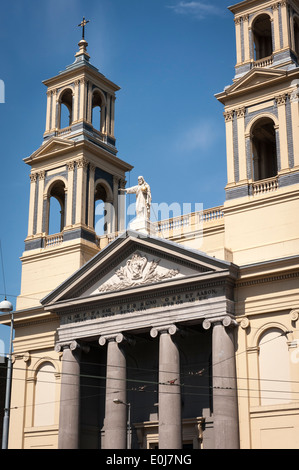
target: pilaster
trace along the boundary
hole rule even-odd
[[[275,52],[280,50],[281,48],[280,42],[280,37],[279,18],[279,3],[276,3],[271,6],[273,13],[273,18],[274,34],[274,38],[273,51]]]
[[[88,199],[88,226],[91,228],[95,227],[94,226],[94,206],[95,186],[95,165],[91,164],[89,166],[89,178]]]
[[[289,15],[288,4],[286,0],[281,0],[283,1],[280,1],[281,14],[282,24],[282,38],[283,48],[288,48],[290,45],[290,36],[289,19]]]
[[[235,23],[236,41],[236,60],[237,64],[243,63],[242,62],[242,58],[241,41],[241,19],[239,16],[237,19],[236,17],[234,21]]]
[[[44,194],[44,190],[45,170],[44,172],[43,170],[38,172],[38,191],[37,212],[37,222],[36,233],[38,234],[42,234],[43,230],[43,212],[44,214],[43,208]]]
[[[297,88],[291,93],[290,97],[291,109],[292,125],[293,147],[294,163],[294,167],[298,167],[299,165],[299,89]]]
[[[233,123],[234,111],[228,111],[224,113],[226,133],[226,144],[227,166],[227,181],[229,185],[235,181],[234,172],[234,156],[233,133]]]
[[[288,149],[287,123],[286,118],[286,106],[287,94],[283,93],[283,94],[276,96],[275,99],[277,106],[278,111],[279,129],[280,154],[280,171],[287,170],[289,168]]]
[[[249,62],[250,60],[250,55],[249,36],[249,15],[244,15],[243,18],[243,32],[244,52],[244,60],[245,62]]]
[[[240,108],[236,109],[237,124],[238,140],[238,149],[239,171],[239,182],[247,179],[246,157],[246,153],[245,130],[245,113],[246,111],[244,106]]]
[[[29,207],[28,226],[28,236],[30,236],[34,234],[34,218],[36,193],[37,175],[37,173],[31,173],[30,176],[30,183],[31,181],[30,188],[30,196]]]
[[[72,225],[72,218],[73,198],[74,177],[74,173],[75,163],[74,161],[69,161],[71,162],[67,162],[68,174],[68,196],[67,200],[66,219],[66,227],[68,227]]]
[[[87,169],[88,163],[86,159],[82,157],[76,161],[77,167],[77,175],[76,198],[76,208],[75,223],[80,225],[85,224],[86,206],[86,191],[87,173]]]

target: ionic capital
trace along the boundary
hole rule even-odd
[[[98,341],[101,346],[104,346],[107,342],[111,342],[114,341],[119,344],[123,343],[127,343],[131,344],[134,343],[134,340],[133,340],[127,336],[121,333],[115,333],[117,334],[105,335],[101,336]]]
[[[171,335],[175,335],[179,330],[176,325],[172,324],[170,325],[166,325],[162,326],[154,327],[150,330],[150,336],[154,338],[156,338],[159,334],[163,333],[167,333]]]
[[[202,324],[203,328],[206,330],[210,329],[210,328],[216,324],[221,324],[225,327],[233,327],[238,326],[238,324],[235,319],[228,315],[221,317],[217,317],[209,319],[205,319]]]
[[[55,346],[55,351],[59,353],[60,352],[61,352],[65,349],[69,349],[72,351],[82,351],[85,353],[89,352],[90,348],[88,345],[81,343],[80,343],[75,340],[67,342],[59,343],[58,342]]]

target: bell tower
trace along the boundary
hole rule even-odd
[[[91,64],[84,35],[84,27],[87,22],[83,17],[82,38],[79,43],[79,50],[75,55],[75,61],[59,74],[43,82],[47,88],[46,126],[42,144],[33,154],[23,160],[31,167],[30,178],[30,193],[28,229],[22,261],[22,271],[21,292],[17,302],[17,308],[29,308],[39,304],[40,299],[58,285],[99,251],[100,247],[95,225],[95,209],[97,201],[104,203],[105,224],[104,229],[106,236],[113,236],[123,229],[119,193],[119,189],[125,187],[126,172],[130,171],[133,167],[118,157],[114,132],[115,105],[116,93],[120,88],[101,73]],[[54,211],[57,210],[55,228],[51,232],[51,221],[55,220]]]
[[[226,201],[224,207],[226,228],[226,247],[234,252],[234,262],[240,264],[275,257],[279,245],[280,252],[288,256],[293,255],[294,243],[298,244],[298,228],[293,222],[298,209],[299,171],[299,19],[299,2],[295,0],[284,0],[279,2],[263,0],[246,0],[229,8],[234,15],[236,35],[236,61],[234,82],[215,97],[224,105],[224,115],[226,132],[227,170]],[[282,233],[283,228],[288,227],[287,233]]]

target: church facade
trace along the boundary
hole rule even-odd
[[[84,36],[80,42],[74,62],[58,75],[44,82],[47,89],[46,127],[42,145],[24,161],[31,167],[28,229],[22,261],[22,281],[15,314],[15,333],[9,448],[180,449],[231,449],[299,448],[298,374],[299,257],[299,2],[295,0],[271,1],[246,0],[231,7],[236,29],[237,61],[233,83],[215,96],[224,107],[227,153],[227,172],[226,199],[222,206],[154,223],[147,219],[128,228],[124,224],[126,173],[133,167],[118,157],[114,132],[114,104],[118,87],[91,65]],[[94,230],[96,201],[104,201],[106,214],[105,234],[99,238]],[[61,216],[58,233],[49,234],[50,208],[54,199],[59,204]],[[63,109],[68,111],[68,122],[63,121]]]

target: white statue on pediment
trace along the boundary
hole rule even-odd
[[[138,185],[128,188],[121,190],[129,194],[136,193],[136,219],[141,219],[150,220],[151,196],[151,192],[149,184],[145,182],[143,176],[138,176]]]

